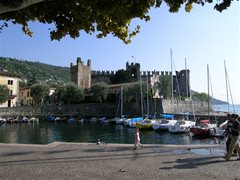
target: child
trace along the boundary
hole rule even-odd
[[[140,142],[140,137],[139,130],[140,129],[136,128],[135,140],[134,149],[137,149],[138,146],[144,147],[143,146]]]

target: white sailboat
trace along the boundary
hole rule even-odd
[[[169,131],[169,129],[178,121],[172,118],[174,118],[173,114],[170,118],[165,118],[158,121],[152,126],[154,130],[161,131]],[[171,68],[171,73],[172,71],[171,78],[171,102],[172,114],[175,110],[174,109],[174,95],[173,91],[174,93],[173,82],[173,60],[172,49],[170,49]]]
[[[190,131],[190,128],[194,126],[195,124],[195,122],[188,120],[188,118],[187,116],[187,121],[186,119],[178,120],[177,121],[175,124],[169,127],[169,132],[174,133],[186,133]],[[188,80],[188,75],[187,71],[186,58],[185,60],[185,68],[186,84],[186,92],[187,90],[186,94],[188,98],[188,88],[187,84]],[[188,114],[186,115],[188,116]]]
[[[116,124],[122,124],[128,120],[126,119],[128,118],[124,117],[123,112],[123,87],[121,87],[121,91],[120,96],[121,94],[120,103],[121,101],[120,112],[120,117],[116,117],[115,120]]]
[[[210,80],[209,67],[207,64],[207,74],[208,90],[208,119],[200,120],[200,122],[196,124],[195,125],[195,126],[190,128],[190,131],[193,136],[198,136],[203,137],[210,136],[210,130],[211,130],[216,127],[216,124],[211,124],[210,121],[210,101],[209,90]]]
[[[218,137],[223,137],[223,133],[224,133],[227,122],[227,120],[225,121],[221,124],[219,126],[215,127],[212,129],[210,131],[211,136]],[[231,93],[230,83],[229,82],[227,70],[225,60],[224,62],[225,75],[226,89],[227,96],[228,108],[228,113],[230,113],[229,110],[229,99],[228,95],[230,91],[230,93],[233,106],[234,114],[235,112],[234,105]]]

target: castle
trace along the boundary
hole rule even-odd
[[[138,63],[131,63],[130,65],[128,61],[126,64],[126,70],[129,70],[131,73],[131,82],[135,82],[140,80],[140,76],[142,80],[143,81],[147,81],[153,86],[154,82],[159,81],[161,77],[166,76],[171,76],[173,79],[173,92],[175,95],[179,95],[187,97],[191,96],[189,94],[190,86],[189,88],[190,71],[186,69],[187,70],[176,71],[176,75],[172,76],[172,72],[166,71],[140,71],[140,64]],[[116,74],[116,71],[95,71],[91,70],[91,60],[89,59],[88,58],[86,66],[79,56],[78,58],[77,58],[76,65],[75,66],[72,62],[70,65],[71,81],[78,85],[80,87],[84,89],[89,89],[94,85],[99,82],[104,82],[110,85],[112,84],[110,78]]]

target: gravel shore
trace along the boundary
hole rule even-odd
[[[55,142],[47,145],[6,144],[0,144],[0,180],[11,179],[15,180],[20,179],[28,180],[29,179],[59,180],[64,179],[102,180],[113,179],[118,180],[139,179],[152,180],[150,179],[163,180],[188,180],[192,179],[197,180],[212,180],[240,180],[240,161],[236,161],[237,157],[232,157],[231,161],[226,161],[222,158],[225,152],[225,147],[221,145],[147,145],[137,150],[133,150],[133,145],[125,144],[107,144],[79,143],[65,143]]]

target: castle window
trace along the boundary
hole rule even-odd
[[[8,85],[13,85],[13,80],[8,80]]]
[[[30,91],[27,91],[27,97],[30,97]]]
[[[10,97],[13,93],[13,91],[11,89],[9,92]]]

